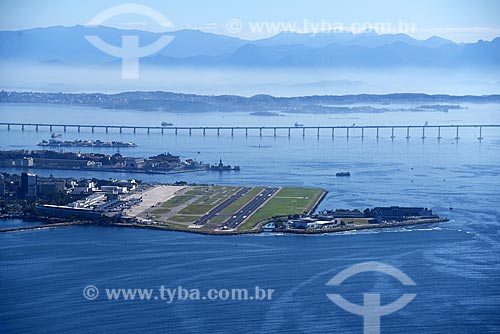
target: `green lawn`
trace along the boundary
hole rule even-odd
[[[260,221],[276,216],[282,216],[306,213],[313,207],[317,200],[324,192],[322,189],[287,187],[281,189],[278,193],[269,200],[264,207],[261,208],[256,212],[242,225],[238,228],[241,230],[249,229],[255,226]]]
[[[183,194],[185,195],[179,195],[172,198],[168,200],[161,205],[164,208],[173,208],[185,203],[194,198],[194,196],[187,195]]]
[[[161,209],[156,209],[151,211],[151,213],[155,215],[159,215],[164,214],[170,212],[170,209],[164,208],[159,208]]]
[[[169,222],[170,221],[182,223],[192,223],[199,219],[202,216],[189,216],[178,215],[168,218]]]
[[[280,190],[276,196],[281,197],[298,197],[302,198],[306,197],[311,198],[318,198],[323,192],[323,190],[314,188],[309,188],[289,187],[285,187]]]
[[[194,204],[190,204],[190,205],[186,207],[179,211],[180,214],[200,215],[206,214],[209,211],[215,206],[213,205],[208,205]]]
[[[210,220],[210,223],[215,223],[219,224],[223,222],[228,219],[231,215],[218,215],[216,216]]]
[[[215,187],[205,188],[203,189],[210,189],[207,191],[204,190],[204,195],[199,198],[195,201],[184,208],[178,213],[182,214],[194,214],[199,215],[208,213],[212,209],[223,201],[230,196],[241,189],[241,187],[233,187],[213,186]]]
[[[185,192],[184,195],[193,196],[205,194],[205,189],[209,188],[207,187],[203,187],[199,186],[201,187],[195,187]]]

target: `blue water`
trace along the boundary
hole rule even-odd
[[[43,225],[43,223],[38,221],[25,221],[21,219],[0,219],[0,230],[2,230],[25,227],[33,227],[41,225]]]
[[[453,133],[445,133],[439,142],[431,135],[423,142],[418,134],[408,141],[399,133],[393,142],[386,133],[377,141],[374,136],[345,138],[325,135],[287,138],[283,133],[276,138],[269,134],[232,137],[228,134],[203,136],[115,133],[67,132],[63,139],[87,138],[135,141],[139,146],[122,154],[146,156],[166,151],[213,163],[221,157],[228,163],[241,165],[241,172],[221,174],[205,172],[176,175],[144,175],[36,170],[41,175],[129,178],[167,182],[179,180],[223,184],[256,185],[299,185],[321,187],[330,192],[319,208],[363,208],[378,205],[414,205],[430,207],[451,220],[443,224],[318,236],[263,235],[220,237],[158,231],[95,227],[76,227],[0,234],[0,332],[15,333],[86,333],[143,332],[162,333],[270,333],[363,333],[362,318],[340,309],[327,298],[325,294],[338,292],[354,303],[362,304],[363,292],[381,293],[383,305],[389,303],[405,293],[417,293],[415,300],[396,313],[381,318],[382,333],[496,333],[500,331],[500,194],[500,132],[489,132],[481,143],[471,129],[455,142]],[[259,287],[276,290],[271,301],[175,301],[171,304],[161,301],[110,301],[105,298],[105,288],[157,288],[162,285],[172,288],[250,288]],[[75,118],[103,116],[98,120],[126,119],[129,111],[103,111],[95,109],[53,108],[51,114],[36,114],[38,106],[5,106],[0,106],[0,120],[58,120],[69,123]],[[403,286],[395,279],[379,273],[366,273],[349,279],[340,287],[325,286],[329,279],[345,268],[365,261],[381,261],[399,269],[415,280],[416,286]],[[49,137],[47,131],[1,130],[0,135],[1,149],[35,148],[36,143]],[[430,123],[471,122],[469,110],[425,116]],[[174,116],[135,113],[139,124],[156,125],[157,120],[171,120]],[[405,113],[377,114],[378,123],[405,123]],[[477,111],[486,123],[498,123],[497,109],[479,106]],[[82,296],[83,288],[93,284],[102,291],[97,300],[89,301]],[[358,124],[369,124],[374,115],[352,115]],[[240,122],[272,122],[240,114]],[[202,117],[182,116],[186,124],[196,125]],[[335,178],[334,173],[341,170],[351,171],[351,178]],[[328,116],[315,116],[309,122],[329,123]],[[203,119],[209,123],[234,116],[219,113],[216,120]]]

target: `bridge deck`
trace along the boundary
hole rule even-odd
[[[344,129],[346,137],[349,137],[350,130],[361,129],[361,137],[364,137],[364,129],[376,129],[376,135],[378,139],[380,129],[392,129],[390,138],[395,138],[395,129],[406,129],[406,138],[410,138],[410,129],[420,129],[422,132],[422,138],[426,137],[426,129],[437,129],[437,138],[441,139],[441,129],[454,128],[456,132],[456,139],[459,139],[459,129],[472,128],[479,128],[479,135],[478,139],[483,139],[483,129],[492,128],[500,128],[500,124],[452,124],[430,125],[328,125],[306,126],[148,126],[138,125],[84,124],[36,123],[0,122],[0,126],[6,126],[9,131],[13,127],[20,127],[23,131],[27,127],[35,128],[37,130],[47,128],[52,131],[56,128],[61,128],[65,131],[72,128],[79,131],[82,129],[91,129],[93,133],[95,129],[105,129],[107,133],[111,129],[117,129],[121,132],[126,129],[133,130],[134,134],[138,130],[146,130],[148,133],[153,130],[159,130],[162,134],[166,132],[174,132],[176,135],[180,130],[189,131],[189,135],[194,130],[202,130],[204,136],[208,130],[215,130],[219,136],[221,130],[230,130],[232,136],[236,130],[244,130],[247,136],[249,130],[258,130],[261,137],[264,130],[272,130],[275,137],[278,130],[287,130],[288,136],[293,132],[301,131],[304,137],[307,130],[315,129],[318,137],[321,129],[330,129],[333,138],[336,129]]]

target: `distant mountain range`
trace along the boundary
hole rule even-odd
[[[85,35],[96,35],[112,45],[120,46],[122,35],[138,35],[141,45],[147,45],[155,41],[162,35],[170,35],[175,37],[171,43],[155,54],[141,59],[141,64],[161,66],[258,67],[330,67],[381,68],[402,66],[452,68],[468,67],[495,68],[500,67],[500,37],[493,40],[459,44],[436,36],[425,40],[418,40],[404,34],[382,35],[371,33],[353,35],[349,33],[327,33],[313,34],[281,33],[270,38],[252,41],[193,30],[181,30],[164,34],[133,30],[123,30],[101,26],[97,27],[77,26],[69,27],[56,26],[17,31],[0,31],[0,61],[11,61],[38,64],[77,66],[119,66],[120,60],[98,50],[85,39]]]
[[[224,95],[214,96],[176,93],[159,91],[151,92],[126,92],[113,94],[55,93],[10,92],[0,90],[0,103],[38,103],[61,104],[98,107],[108,109],[128,109],[145,111],[190,112],[230,112],[239,111],[250,112],[311,113],[387,112],[394,111],[434,111],[445,112],[451,109],[458,109],[463,108],[456,103],[500,103],[500,95],[467,96],[417,94],[411,93],[376,95],[370,94],[348,95],[337,95],[286,97],[276,97],[262,94],[249,97],[245,97],[234,95]],[[405,103],[408,107],[400,107]],[[365,102],[366,106],[358,105]]]

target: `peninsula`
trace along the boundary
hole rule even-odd
[[[236,186],[177,183],[173,184],[144,183],[134,180],[65,179],[43,178],[33,174],[23,173],[19,175],[2,174],[4,190],[0,203],[0,208],[3,217],[18,217],[49,221],[44,227],[68,226],[74,224],[93,224],[190,232],[208,234],[233,234],[269,232],[297,233],[301,234],[338,232],[352,230],[390,227],[443,222],[448,220],[435,215],[430,209],[419,207],[378,207],[362,211],[354,210],[329,210],[315,213],[316,209],[327,193],[323,189],[295,187]]]

